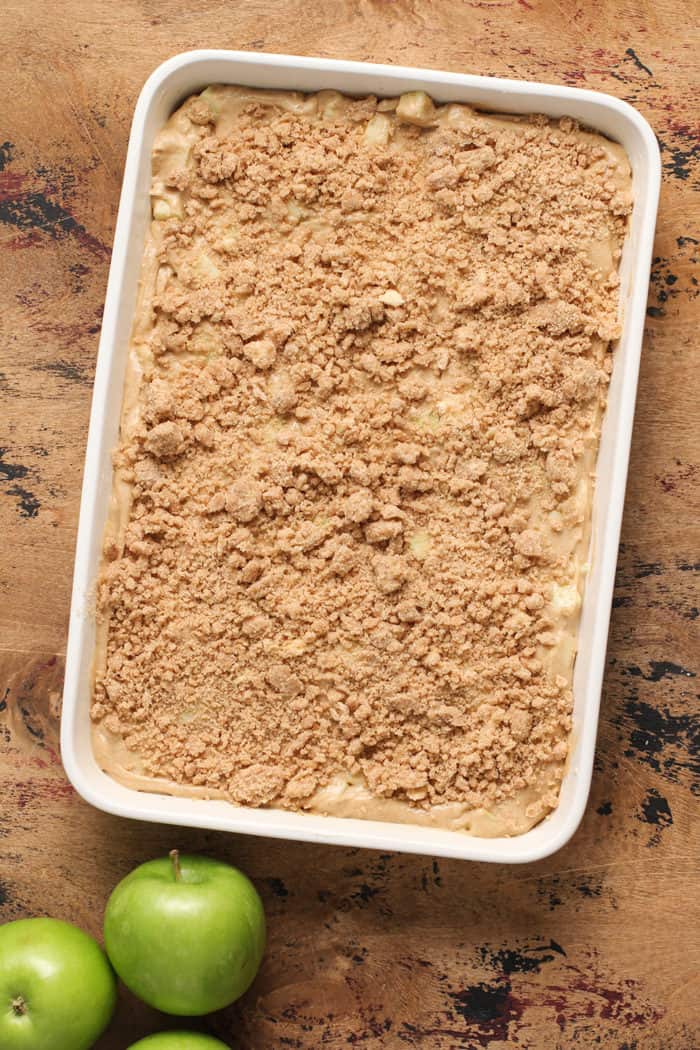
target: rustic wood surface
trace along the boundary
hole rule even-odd
[[[131,867],[176,845],[234,861],[251,874],[263,895],[269,915],[269,950],[256,985],[241,1003],[199,1024],[241,1050],[336,1048],[609,1048],[613,1050],[689,1050],[700,1045],[698,926],[698,569],[700,352],[697,347],[700,155],[697,0],[361,0],[354,2],[291,0],[5,1],[0,16],[4,58],[0,111],[0,653],[0,920],[45,913],[74,921],[99,936],[107,892]],[[92,380],[121,174],[135,98],[147,74],[176,51],[210,46],[352,58],[552,81],[608,91],[638,106],[659,135],[664,179],[593,790],[584,823],[570,845],[544,863],[508,868],[276,842],[126,822],[97,812],[78,798],[62,774],[57,741],[71,572]],[[118,1050],[168,1022],[123,992],[116,1019],[98,1050]]]

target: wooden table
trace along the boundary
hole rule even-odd
[[[608,1050],[687,1050],[700,1044],[698,933],[698,823],[692,790],[698,788],[698,535],[700,354],[697,348],[700,155],[697,0],[360,0],[356,2],[65,0],[53,4],[5,0],[0,20],[4,49],[0,167],[0,755],[0,919],[49,914],[74,921],[99,936],[107,892],[133,866],[174,846],[213,853],[241,865],[257,881],[269,914],[269,948],[260,978],[242,1002],[201,1025],[245,1050],[360,1046],[370,1048],[604,1048]],[[147,73],[174,52],[202,46],[302,53],[546,80],[607,91],[638,105],[659,135],[664,177],[633,449],[592,796],[582,827],[570,845],[544,863],[510,868],[325,848],[130,823],[96,812],[76,796],[61,770],[57,742],[69,592],[90,395],[121,173],[134,101]],[[117,1017],[99,1050],[117,1050],[167,1022],[123,993]]]

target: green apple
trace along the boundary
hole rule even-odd
[[[106,957],[96,942],[79,928],[49,917],[14,921],[0,927],[0,1047],[4,1050],[88,1050],[109,1024],[116,1003],[116,980]]]
[[[225,1044],[215,1038],[193,1032],[164,1032],[147,1037],[132,1045],[128,1050],[228,1050]]]
[[[252,883],[243,873],[224,863],[201,856],[180,856],[175,849],[168,858],[150,861],[137,868],[117,885],[107,904],[104,928],[105,948],[118,975],[135,995],[158,1010],[180,1016],[198,1016],[223,1008],[241,996],[253,981],[263,954],[265,942],[265,919],[262,903]]]

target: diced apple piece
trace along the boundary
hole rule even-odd
[[[431,98],[424,91],[415,91],[401,94],[396,111],[397,118],[401,121],[419,126],[426,127],[435,123],[436,111]]]
[[[409,539],[409,548],[416,559],[422,560],[426,557],[432,545],[432,541],[429,533],[425,530],[417,530]]]
[[[310,216],[311,212],[294,200],[290,200],[287,204],[287,215],[288,219],[293,225],[297,225],[301,221],[306,219]]]
[[[380,301],[385,304],[390,306],[397,307],[404,304],[404,299],[398,291],[394,289],[390,289],[380,295]]]
[[[232,230],[230,230],[221,237],[218,242],[217,247],[222,251],[230,254],[236,251],[238,244],[238,236],[236,232]]]
[[[167,285],[174,272],[171,266],[167,264],[164,264],[159,266],[156,277],[156,293],[160,295],[164,292]]]
[[[417,414],[412,420],[417,430],[434,432],[438,431],[441,425],[441,421],[439,413],[431,408]]]
[[[343,115],[347,107],[346,99],[342,94],[336,91],[330,90],[319,92],[317,97],[320,115],[324,119],[334,119]]]
[[[384,114],[377,112],[369,121],[365,130],[364,137],[365,145],[387,146],[391,133],[392,125],[391,120]]]
[[[203,252],[194,263],[193,268],[196,273],[203,278],[213,280],[220,277],[220,271],[212,257],[207,252]]]
[[[162,221],[175,217],[182,217],[183,213],[182,199],[178,192],[171,192],[164,190],[160,192],[152,195],[152,216],[154,220]]]
[[[222,106],[223,99],[221,90],[214,87],[207,87],[198,97],[207,104],[213,115],[216,117],[220,115]]]
[[[172,213],[170,205],[167,201],[161,198],[158,198],[153,201],[152,211],[153,219],[160,221],[163,221],[172,217]]]
[[[281,92],[274,92],[264,93],[269,99],[270,102],[288,112],[310,116],[316,115],[318,108],[318,102],[316,94],[305,94],[301,92],[279,91]]]
[[[449,125],[458,126],[470,127],[475,117],[475,110],[471,107],[462,103],[453,103],[445,105],[444,110],[444,119]]]
[[[578,611],[581,603],[581,598],[578,589],[574,583],[563,585],[555,584],[552,585],[551,607],[553,611],[564,616],[572,615]]]

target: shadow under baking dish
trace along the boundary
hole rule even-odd
[[[195,51],[176,56],[159,67],[146,82],[136,106],[127,155],[98,355],[80,512],[68,642],[61,733],[62,758],[69,779],[84,799],[104,811],[137,819],[289,839],[503,863],[526,863],[552,854],[570,839],[583,817],[590,787],[608,628],[631,439],[660,176],[659,150],[652,129],[634,108],[611,96],[565,87],[408,68],[289,56],[223,51]],[[570,116],[622,144],[632,167],[634,203],[620,270],[623,326],[614,361],[598,455],[591,529],[595,540],[582,607],[573,685],[574,705],[570,755],[557,809],[532,830],[514,838],[481,838],[454,831],[411,825],[241,807],[223,801],[147,793],[123,786],[102,771],[93,755],[90,727],[91,672],[95,637],[94,596],[112,482],[111,449],[117,444],[125,367],[145,235],[150,216],[150,160],[154,136],[184,97],[214,82],[264,88],[315,91],[331,88],[348,94],[390,96],[422,88],[439,102],[465,102],[482,109],[506,113],[543,113],[552,117]]]

